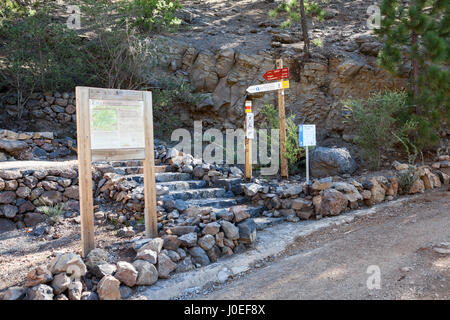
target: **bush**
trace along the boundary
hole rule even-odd
[[[120,8],[120,12],[126,16],[132,24],[133,26],[138,28],[142,31],[160,31],[161,28],[170,29],[178,26],[181,22],[181,20],[174,16],[177,9],[182,8],[177,0],[130,0],[128,1],[124,1]]]
[[[396,173],[396,176],[398,180],[398,184],[399,186],[400,192],[404,194],[409,192],[409,191],[416,180],[419,179],[419,174],[417,170],[414,166],[409,166],[407,170],[401,171]]]
[[[175,104],[182,105],[187,108],[197,104],[203,99],[202,94],[192,92],[194,91],[191,85],[183,79],[173,76],[158,79],[156,86],[146,88],[152,90],[153,100],[153,111],[155,131],[160,138],[166,137],[170,136],[173,130],[181,125],[181,122],[178,116],[173,111]]]
[[[44,214],[46,216],[50,223],[57,223],[60,219],[62,215],[65,211],[64,204],[57,204],[53,206],[41,206],[37,208],[37,211]]]
[[[1,71],[0,76],[0,84],[16,92],[18,97],[19,117],[27,101],[35,90],[48,91],[72,88],[75,83],[83,83],[84,79],[89,79],[89,74],[80,51],[81,42],[77,35],[63,24],[54,22],[49,11],[43,9],[31,15],[26,16],[4,25],[0,26],[0,35],[4,40],[0,52],[3,57],[3,61],[0,60]]]
[[[298,142],[298,127],[294,121],[295,117],[296,116],[292,115],[286,118],[286,151],[284,155],[288,161],[289,168],[290,174],[297,174],[300,170],[300,161],[304,154],[303,149],[299,147]],[[267,137],[268,135],[268,150],[270,150],[270,144],[271,140],[270,135],[270,129],[279,129],[280,126],[278,112],[274,107],[273,104],[265,103],[260,113],[264,116],[262,127],[268,130]]]
[[[381,155],[385,153],[397,143],[400,142],[405,148],[411,158],[410,161],[413,162],[418,151],[409,139],[409,134],[415,127],[415,123],[410,121],[403,123],[398,119],[397,114],[407,108],[407,94],[402,91],[390,91],[382,93],[373,93],[367,100],[351,99],[343,101],[344,109],[350,111],[352,119],[356,127],[357,136],[354,141],[364,150],[363,158],[368,161],[372,168],[379,168],[381,164]]]

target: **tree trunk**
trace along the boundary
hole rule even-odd
[[[310,57],[310,44],[309,40],[307,23],[305,11],[304,6],[304,0],[299,0],[300,9],[301,23],[303,36],[305,57],[308,58]]]
[[[417,100],[419,94],[418,79],[418,63],[416,58],[415,57],[411,57],[412,61],[412,84],[413,98],[413,102],[415,107],[415,111],[417,115],[421,115],[422,111],[420,106],[418,105]],[[417,44],[417,35],[415,31],[413,29],[412,34],[411,43],[412,47],[416,46]]]

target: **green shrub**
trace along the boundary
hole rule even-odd
[[[49,220],[51,223],[55,223],[59,221],[62,215],[65,211],[64,204],[57,204],[53,206],[41,206],[37,208],[37,211],[44,214]]]
[[[175,16],[176,9],[182,8],[178,0],[129,0],[127,1],[122,1],[120,8],[120,12],[126,16],[133,26],[138,28],[143,31],[160,31],[161,28],[170,29],[178,26],[182,21]]]
[[[300,148],[298,144],[298,127],[294,121],[296,116],[292,115],[286,118],[286,151],[284,155],[288,161],[289,169],[290,174],[297,174],[300,170],[300,161],[304,153],[303,148]],[[270,129],[279,129],[280,126],[278,112],[279,111],[274,108],[273,104],[266,103],[260,111],[264,118],[262,123],[262,127],[268,130],[267,134],[268,138],[268,150],[270,150],[270,144],[271,140],[270,135]]]
[[[396,172],[396,176],[398,180],[398,184],[399,186],[400,192],[404,194],[409,192],[409,191],[416,180],[419,179],[419,173],[415,167],[413,166],[409,166],[407,170]]]
[[[4,39],[0,49],[0,69],[0,84],[15,92],[18,96],[19,118],[24,105],[35,90],[45,91],[62,90],[72,88],[75,83],[80,84],[90,77],[80,51],[81,40],[73,31],[68,29],[64,24],[54,22],[51,15],[51,11],[43,9],[29,15],[0,26],[0,36]]]
[[[379,168],[381,164],[381,155],[385,153],[397,143],[400,142],[404,146],[410,146],[405,148],[409,154],[411,149],[417,150],[410,141],[409,136],[410,131],[414,129],[415,124],[411,122],[402,123],[396,115],[407,107],[407,94],[402,91],[389,91],[382,93],[382,92],[371,94],[367,100],[357,99],[350,99],[343,101],[344,109],[351,112],[351,117],[356,127],[356,135],[355,141],[363,150],[363,156],[373,168]]]
[[[175,105],[182,106],[186,108],[189,108],[199,103],[203,98],[202,94],[195,93],[191,85],[183,79],[173,76],[169,77],[164,77],[157,80],[157,86],[146,88],[152,90],[153,102],[153,111],[155,131],[156,135],[160,138],[169,137],[173,130],[181,125],[181,122],[177,114],[173,112]]]
[[[286,20],[282,22],[280,26],[283,28],[287,28],[291,26],[293,22],[298,21],[300,17],[299,10],[299,0],[287,0],[282,2],[278,7],[269,11],[269,17],[276,18],[279,14],[286,13]],[[320,22],[327,16],[328,12],[320,7],[316,1],[311,1],[304,0],[305,13],[317,18]]]

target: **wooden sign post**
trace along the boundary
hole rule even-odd
[[[278,92],[279,119],[280,123],[280,147],[281,169],[281,176],[284,178],[288,178],[288,165],[287,160],[285,156],[286,148],[286,131],[285,110],[284,89],[280,89]],[[283,63],[282,59],[276,59],[276,69],[283,69]]]
[[[252,101],[248,100],[245,103],[245,119],[244,123],[245,141],[245,176],[246,180],[250,180],[252,176],[252,146],[251,139],[253,139],[253,120],[252,105]]]
[[[94,233],[92,174],[91,161],[138,160],[144,160],[145,219],[146,237],[154,237],[158,235],[157,226],[155,180],[152,102],[152,92],[142,91],[123,90],[81,87],[76,87],[77,142],[78,146],[79,174],[79,184],[81,228],[82,255],[86,256],[95,246]]]

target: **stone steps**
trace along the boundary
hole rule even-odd
[[[143,174],[143,166],[127,166],[125,167],[118,167],[113,171],[116,173],[126,175]],[[159,166],[155,166],[155,173],[164,173],[170,171],[167,169],[171,169],[166,165],[161,165]]]
[[[189,206],[210,207],[217,208],[215,209],[227,208],[236,205],[240,204],[244,204],[246,202],[246,198],[244,197],[236,197],[234,198],[217,198],[201,199],[191,200],[187,201],[188,205]]]
[[[220,216],[220,212],[226,211],[232,206],[246,203],[246,198],[242,196],[234,197],[229,197],[228,191],[233,191],[235,188],[240,186],[241,179],[237,178],[225,178],[216,180],[214,187],[209,187],[208,181],[202,180],[194,180],[192,174],[177,172],[170,172],[171,168],[167,165],[159,165],[155,167],[155,176],[156,184],[169,190],[167,194],[158,197],[163,200],[181,200],[185,201],[187,206],[212,207],[215,212]],[[121,174],[125,175],[127,180],[133,180],[141,184],[144,182],[142,161],[137,160],[135,161],[117,161],[112,164],[115,168],[115,172]],[[248,210],[252,217],[259,216],[262,211],[262,207],[249,207]]]
[[[193,180],[192,179],[192,175],[188,173],[172,172],[165,172],[161,173],[156,173],[155,176],[155,180],[157,183],[160,182],[183,181]],[[132,180],[133,180],[139,183],[143,183],[144,175],[142,174],[131,174],[126,176],[127,180],[131,181]]]
[[[170,197],[175,200],[179,200],[178,199],[186,201],[188,200],[203,199],[218,198],[222,198],[225,196],[226,190],[222,188],[203,188],[201,189],[194,189],[178,191],[172,191],[166,198]],[[164,201],[164,196],[163,199]]]
[[[167,187],[170,191],[177,191],[195,189],[200,189],[206,187],[207,187],[207,182],[204,180],[189,180],[185,181],[176,181],[162,182],[158,182],[157,185],[159,185],[163,187]]]

